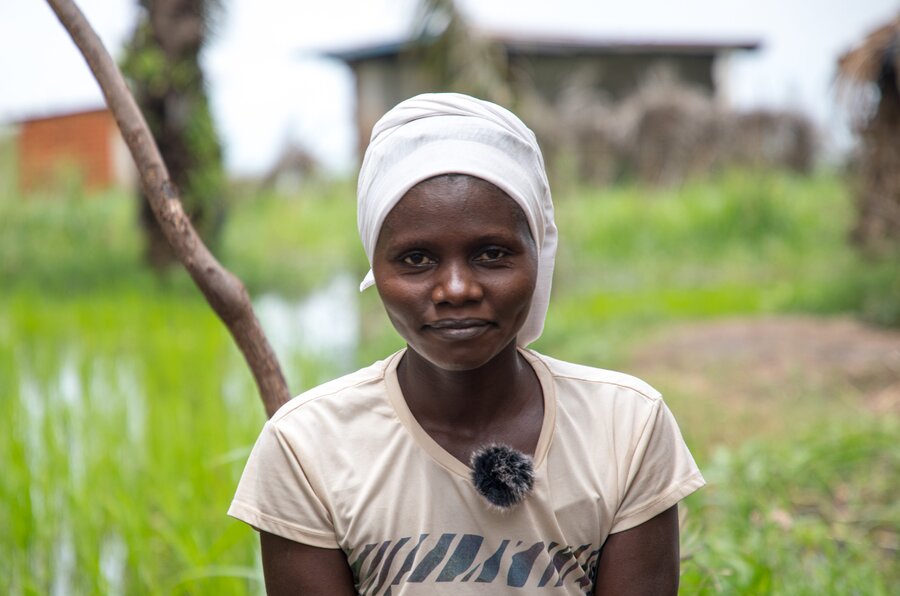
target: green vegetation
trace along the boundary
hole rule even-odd
[[[856,312],[879,322],[900,323],[900,318],[889,317],[890,306],[900,303],[900,260],[878,264],[866,263],[846,245],[846,230],[853,216],[847,189],[839,178],[828,174],[811,178],[751,172],[732,172],[710,181],[695,182],[678,189],[651,191],[631,185],[599,193],[591,190],[558,198],[558,226],[562,232],[554,300],[548,320],[548,330],[539,344],[545,351],[569,358],[599,362],[615,361],[622,353],[622,345],[641,338],[642,332],[673,320],[796,311],[821,313]]]
[[[0,416],[6,423],[0,437],[0,593],[44,594],[59,584],[74,593],[258,593],[261,574],[254,533],[224,515],[245,458],[265,417],[249,375],[227,333],[180,271],[161,282],[142,268],[134,200],[121,195],[83,196],[74,190],[54,197],[20,199],[3,187],[0,196]],[[839,178],[825,174],[808,179],[777,174],[733,173],[673,190],[653,191],[630,186],[601,191],[585,189],[557,198],[562,243],[550,317],[537,349],[564,358],[615,368],[626,364],[632,348],[661,328],[679,321],[771,313],[855,313],[896,322],[900,293],[897,262],[870,266],[854,254],[843,240],[852,216],[846,188]],[[898,417],[866,414],[851,392],[825,396],[800,383],[750,405],[791,423],[789,432],[741,412],[729,414],[730,401],[715,404],[686,393],[665,391],[710,484],[684,504],[683,594],[889,594],[900,582],[897,554],[900,539]],[[344,271],[358,279],[367,268],[355,234],[355,208],[351,184],[321,184],[302,197],[254,196],[233,203],[222,240],[222,261],[245,280],[254,297],[272,291],[296,300]],[[284,364],[294,393],[399,346],[372,292],[361,297],[363,342],[353,363],[293,355]]]
[[[735,451],[719,450],[703,470],[710,485],[689,500],[682,550],[687,559],[683,566],[682,587],[687,594],[894,594],[900,573],[896,557],[900,512],[895,495],[900,467],[900,450],[895,443],[900,427],[896,421],[862,420],[840,427],[836,421],[804,431],[806,436],[794,442],[769,444],[753,440]]]

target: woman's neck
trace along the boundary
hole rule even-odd
[[[518,352],[516,345],[512,342],[490,361],[477,369],[461,371],[453,371],[441,369],[425,359],[412,349],[408,349],[398,367],[398,380],[409,408],[422,426],[436,425],[476,430],[492,426],[516,415],[518,411],[542,397],[539,381],[530,365]]]

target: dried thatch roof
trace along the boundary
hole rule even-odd
[[[895,89],[900,89],[900,14],[897,17],[869,34],[859,45],[841,56],[838,63],[839,82],[843,88],[864,86],[872,83],[891,86]]]

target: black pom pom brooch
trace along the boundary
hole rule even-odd
[[[492,506],[502,510],[509,510],[524,500],[533,488],[534,482],[534,472],[532,458],[508,446],[500,444],[491,444],[476,450],[472,455],[470,462],[472,482],[478,493]]]

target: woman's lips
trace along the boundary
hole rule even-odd
[[[450,340],[460,340],[471,339],[479,336],[489,330],[491,325],[488,321],[481,319],[442,319],[425,325],[425,327],[435,335],[442,338]]]

